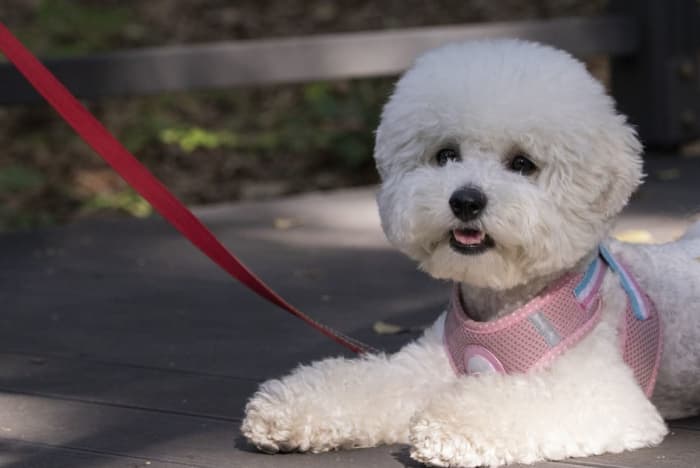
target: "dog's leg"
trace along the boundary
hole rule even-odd
[[[271,452],[292,450],[320,452],[338,448],[365,447],[384,443],[407,442],[409,421],[415,412],[424,405],[437,388],[451,384],[456,380],[442,345],[442,318],[422,338],[390,356],[376,355],[355,359],[333,358],[300,367],[286,377],[265,382],[247,404],[242,430],[245,437],[262,450]]]
[[[412,419],[410,433],[412,457],[429,465],[471,467],[486,465],[495,466],[510,463],[531,463],[546,459],[553,460],[633,449],[659,443],[667,432],[664,422],[655,408],[647,399],[620,357],[614,328],[602,322],[591,335],[563,356],[548,370],[527,375],[509,376],[495,374],[463,378],[432,398],[430,403]]]

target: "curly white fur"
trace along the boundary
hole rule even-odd
[[[584,266],[607,235],[612,221],[641,180],[641,148],[634,131],[615,110],[613,102],[580,63],[564,52],[529,42],[502,40],[472,42],[441,47],[421,57],[400,81],[385,108],[377,134],[375,156],[383,184],[377,197],[383,226],[389,240],[433,276],[459,282],[467,309],[478,312],[478,320],[489,320],[507,314],[539,292],[552,279]],[[658,246],[636,246],[613,242],[610,248],[628,264],[659,309],[664,326],[664,351],[656,391],[649,402],[622,359],[616,330],[627,299],[614,275],[608,275],[603,286],[603,319],[593,332],[546,370],[520,375],[455,376],[442,344],[442,316],[420,339],[391,356],[375,355],[352,359],[329,359],[298,368],[285,378],[265,382],[247,404],[242,433],[264,451],[319,451],[399,442],[410,444],[412,458],[434,466],[493,466],[621,451],[660,443],[667,430],[662,417],[684,417],[700,411],[700,287],[700,223],[677,242]],[[492,237],[495,247],[477,255],[464,255],[449,247],[449,232],[466,224],[454,216],[447,202],[453,192],[463,186],[479,187],[489,199],[484,212],[470,225]],[[517,152],[527,153],[539,169],[530,177],[508,170],[508,161]],[[458,150],[462,158],[442,166],[434,163],[435,152],[446,146]]]

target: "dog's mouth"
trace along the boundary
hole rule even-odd
[[[470,228],[465,228],[461,229],[454,229],[450,231],[450,247],[455,251],[462,254],[473,255],[482,253],[494,247],[495,244],[492,238],[487,234],[481,230]]]

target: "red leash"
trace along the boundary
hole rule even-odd
[[[374,348],[359,341],[344,335],[316,321],[287,302],[271,289],[225,248],[211,232],[102,125],[12,33],[0,21],[0,49],[10,61],[88,145],[94,149],[111,167],[167,220],[193,244],[223,269],[261,297],[296,316],[320,332],[353,351],[358,353],[375,352]]]

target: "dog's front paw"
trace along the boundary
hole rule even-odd
[[[289,411],[260,394],[252,398],[246,407],[246,415],[241,427],[242,434],[261,451],[269,453],[275,453],[279,451],[293,451],[299,443],[294,441],[292,435],[293,431]]]
[[[445,467],[474,467],[492,464],[493,459],[484,456],[483,450],[478,447],[475,440],[466,433],[463,427],[449,427],[445,422],[428,419],[420,416],[413,419],[411,425],[409,438],[411,445],[411,457],[416,460],[427,465]]]
[[[311,398],[300,395],[283,388],[283,383],[279,381],[272,381],[265,384],[252,398],[246,406],[244,420],[241,427],[242,434],[260,450],[269,453],[297,451],[318,453],[338,448],[342,428],[335,427],[318,404],[313,402]]]

